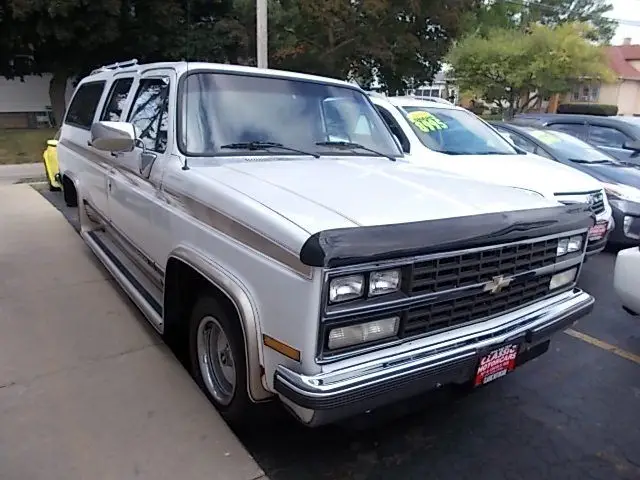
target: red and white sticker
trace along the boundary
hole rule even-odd
[[[507,345],[496,350],[481,358],[476,375],[474,385],[482,385],[505,375],[515,368],[516,359],[518,351],[518,345]]]
[[[588,240],[599,240],[603,238],[606,233],[607,229],[607,222],[601,222],[591,227],[588,234]]]

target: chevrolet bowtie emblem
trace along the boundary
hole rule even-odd
[[[508,277],[506,278],[502,275],[498,276],[494,276],[492,280],[487,282],[484,286],[483,291],[488,292],[491,294],[499,293],[503,289],[510,285],[513,280],[513,277]]]

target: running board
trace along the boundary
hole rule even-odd
[[[147,280],[145,275],[117,246],[104,231],[93,230],[91,231],[83,231],[81,235],[88,245],[127,294],[157,331],[162,334],[164,329],[162,306],[162,293],[151,281]]]

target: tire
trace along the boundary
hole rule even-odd
[[[195,303],[189,323],[189,362],[192,377],[207,397],[228,423],[237,426],[242,425],[249,417],[252,404],[248,396],[246,358],[242,331],[239,321],[222,308],[211,294],[202,294]]]
[[[63,195],[65,203],[68,207],[78,207],[78,199],[77,192],[75,186],[71,180],[68,180],[66,177],[62,180],[67,183],[64,185],[63,183]]]

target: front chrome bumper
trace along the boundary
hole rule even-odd
[[[446,384],[461,384],[473,379],[480,357],[503,345],[517,343],[523,345],[522,353],[546,341],[551,335],[566,328],[591,311],[594,303],[594,298],[579,289],[575,288],[538,303],[484,322],[486,328],[476,328],[473,333],[462,334],[454,338],[449,335],[445,341],[425,341],[425,346],[401,353],[392,348],[374,360],[310,376],[297,373],[282,365],[278,366],[275,375],[275,389],[301,420],[311,426],[325,424],[400,400]],[[295,411],[300,409],[308,410],[304,417]]]

